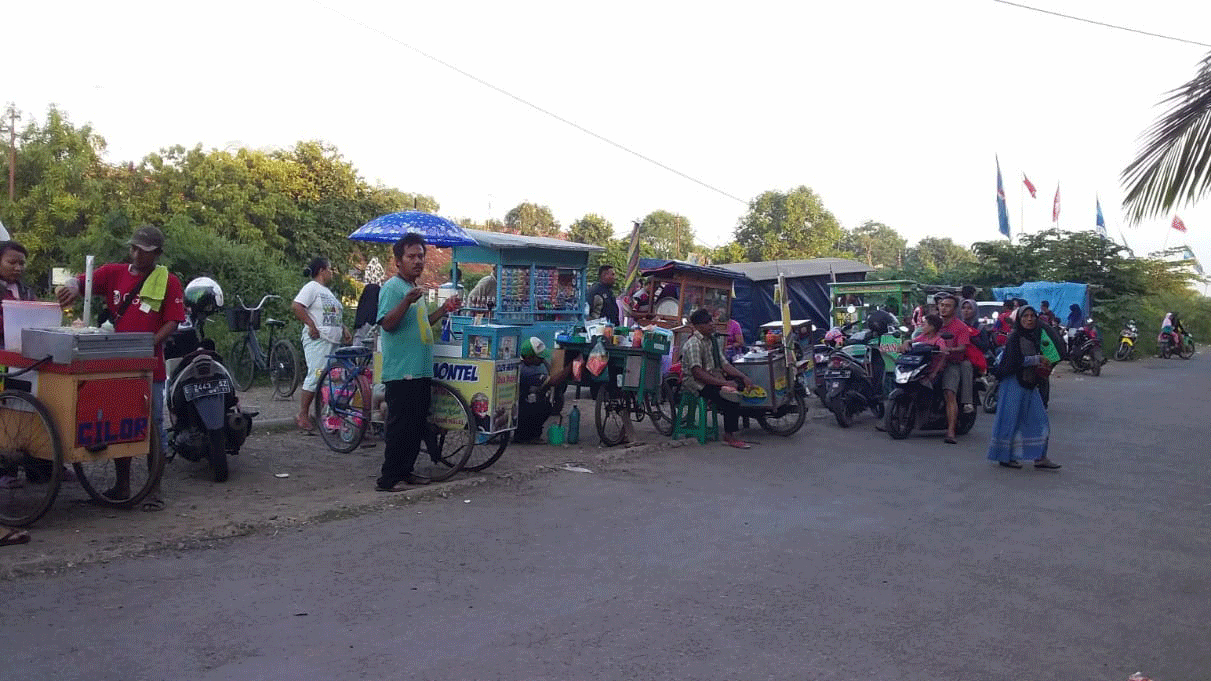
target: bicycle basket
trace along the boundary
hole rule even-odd
[[[241,308],[230,308],[226,310],[227,321],[229,329],[234,332],[242,332],[250,329],[257,330],[261,329],[261,310],[249,310]]]

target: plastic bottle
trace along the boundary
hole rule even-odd
[[[579,439],[580,413],[578,406],[574,405],[569,413],[568,418],[566,434],[566,442],[569,444],[577,444]]]

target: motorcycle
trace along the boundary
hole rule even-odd
[[[895,385],[889,397],[885,418],[885,429],[892,439],[905,439],[916,429],[934,431],[947,429],[946,405],[942,383],[942,373],[930,380],[928,373],[936,356],[944,351],[928,343],[914,343],[895,360]],[[970,431],[976,422],[978,410],[959,411],[955,434],[963,435]],[[982,403],[985,386],[981,381],[973,381],[973,396],[977,403]]]
[[[1101,346],[1101,341],[1091,319],[1087,319],[1084,326],[1074,329],[1069,329],[1068,334],[1069,360],[1074,372],[1078,373],[1088,370],[1094,376],[1100,375],[1102,365],[1107,361]]]
[[[1190,359],[1195,352],[1195,343],[1192,335],[1188,333],[1183,334],[1180,340],[1177,338],[1178,334],[1170,332],[1163,332],[1158,335],[1157,343],[1161,358],[1167,359],[1175,354],[1184,359]]]
[[[223,293],[216,281],[206,277],[191,280],[185,289],[186,322],[180,325],[165,343],[165,356],[170,375],[166,391],[167,410],[171,423],[168,434],[170,458],[178,454],[188,461],[210,460],[214,482],[225,482],[229,477],[228,455],[236,455],[251,431],[252,420],[258,412],[241,409],[230,373],[215,350],[214,342],[205,337],[204,326],[208,317],[218,311],[223,303]]]
[[[843,345],[829,354],[826,366],[822,373],[822,380],[827,384],[826,404],[833,413],[839,426],[846,428],[852,425],[854,416],[868,408],[878,418],[884,417],[885,377],[885,362],[878,345],[882,334],[870,329],[863,329],[846,338]]]
[[[985,353],[988,369],[984,374],[975,380],[981,385],[983,396],[980,402],[985,412],[991,414],[997,412],[999,381],[995,374],[993,369],[999,361],[1004,351],[1003,346],[991,348]]]
[[[1120,332],[1120,338],[1115,355],[1116,361],[1126,361],[1134,357],[1135,345],[1138,338],[1138,329],[1134,320],[1128,320]]]

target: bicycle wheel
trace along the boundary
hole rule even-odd
[[[478,472],[486,469],[492,465],[501,457],[511,441],[512,431],[507,431],[490,437],[485,442],[479,443],[471,456],[462,467],[464,471]]]
[[[147,455],[115,458],[100,458],[96,460],[72,463],[78,482],[94,501],[102,505],[120,508],[131,508],[140,503],[160,481],[165,461],[156,423],[150,423],[147,440],[149,450]],[[120,494],[118,481],[125,477],[127,494]]]
[[[368,378],[359,370],[349,369],[339,366],[330,366],[325,370],[317,385],[314,401],[314,414],[316,427],[325,444],[334,451],[346,454],[359,446],[369,426],[371,401]]]
[[[674,378],[666,377],[661,383],[657,391],[646,395],[645,406],[654,426],[659,433],[669,437],[673,431],[673,422],[676,410],[676,401],[678,397],[679,384]]]
[[[275,342],[271,347],[268,359],[268,369],[275,396],[284,399],[289,399],[298,387],[301,374],[298,370],[298,354],[293,344],[289,341],[283,339]]]
[[[625,437],[626,420],[630,417],[628,412],[626,396],[623,391],[611,382],[599,387],[597,394],[595,408],[595,422],[601,444],[605,446],[614,446],[621,443]]]
[[[251,338],[245,337],[236,340],[228,357],[228,366],[237,390],[241,392],[247,391],[254,381],[256,368],[252,353]]]
[[[57,496],[63,469],[61,443],[54,425],[44,405],[34,396],[25,391],[0,391],[0,477],[0,524],[15,526],[27,526],[35,522],[47,512]]]
[[[445,384],[437,381],[431,381],[431,396],[427,427],[422,443],[421,451],[427,454],[433,464],[428,476],[434,481],[445,481],[464,468],[474,452],[478,433],[474,414],[463,398]]]

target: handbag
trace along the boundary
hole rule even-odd
[[[966,348],[966,359],[970,361],[975,369],[981,372],[986,372],[988,368],[986,357],[982,351],[973,344],[969,343]]]

